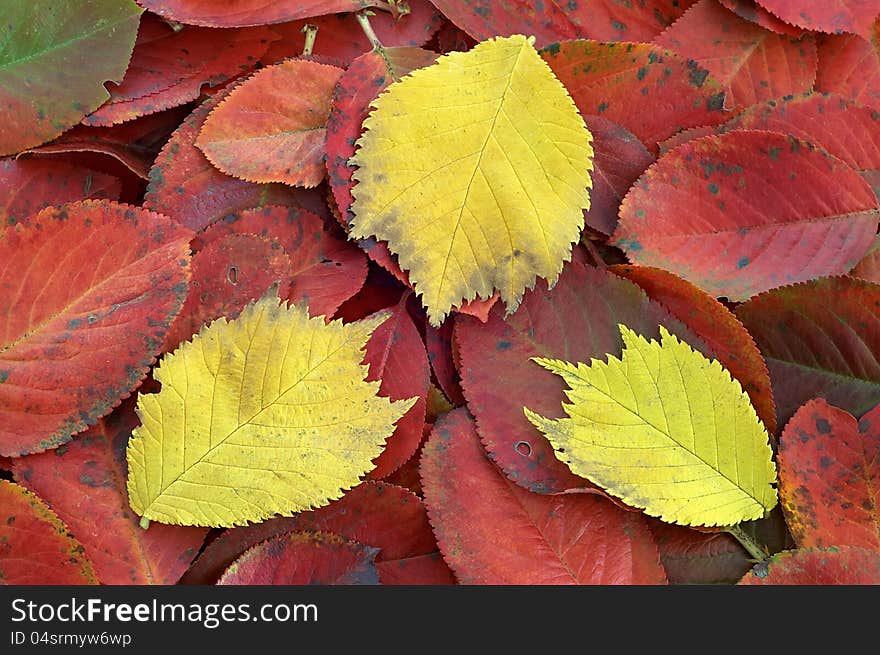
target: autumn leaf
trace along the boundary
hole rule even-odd
[[[762,517],[776,505],[776,471],[766,431],[741,387],[717,361],[706,359],[660,326],[661,342],[649,341],[621,324],[624,347],[621,360],[609,355],[607,363],[595,360],[590,365],[538,358],[534,361],[566,381],[568,402],[563,405],[568,418],[551,420],[525,408],[526,417],[548,437],[557,454],[576,473],[588,478],[628,503],[668,522],[689,525],[727,526]]]
[[[880,585],[880,552],[852,546],[843,546],[824,549],[800,549],[782,552],[757,565],[739,581],[739,585]]]
[[[779,444],[779,495],[788,525],[799,547],[804,548],[852,545],[880,551],[880,452],[880,409],[874,408],[859,419],[819,398],[803,405],[786,425]]]
[[[365,343],[387,314],[343,326],[338,320],[325,325],[323,317],[309,318],[306,306],[286,306],[268,294],[232,321],[217,320],[160,362],[153,375],[163,386],[158,394],[140,394],[137,410],[143,425],[134,430],[127,454],[129,465],[128,489],[132,508],[145,519],[184,525],[232,526],[324,505],[358,483],[372,467],[395,423],[416,400],[393,402],[377,396],[378,382],[365,382],[366,369],[361,363]]]
[[[542,495],[530,492],[509,481],[491,461],[482,448],[467,409],[456,409],[438,421],[425,448],[420,467],[429,517],[442,551],[461,584],[664,584],[666,579],[653,538],[642,515],[621,509],[606,499],[593,494]]]
[[[321,15],[355,11],[380,4],[380,2],[368,0],[274,0],[270,3],[263,0],[137,0],[143,7],[159,15],[182,23],[215,27],[239,27],[279,23]]]
[[[4,128],[0,134],[0,155],[10,154],[47,142],[78,122],[108,99],[109,95],[104,86],[105,81],[119,82],[123,77],[133,49],[142,10],[131,0],[88,0],[60,3],[49,0],[5,3],[3,25],[0,31],[0,105]]]
[[[656,39],[655,43],[703,66],[720,82],[729,89],[728,102],[730,106],[745,106],[778,97],[803,93],[811,89],[815,80],[817,67],[816,45],[812,35],[793,37],[772,32],[733,14],[713,0],[700,0]]]
[[[737,131],[700,138],[681,145],[660,158],[634,185],[620,207],[620,221],[611,242],[625,250],[632,262],[670,270],[711,294],[739,301],[784,284],[848,272],[869,249],[876,231],[880,213],[874,192],[855,170],[815,146],[783,134],[760,131]]]
[[[874,38],[869,40],[859,36],[847,34],[822,36],[819,41],[818,52],[819,64],[815,87],[817,91],[837,93],[847,98],[880,110],[880,44],[880,39],[876,38],[880,30],[880,23],[876,23]]]
[[[333,89],[343,71],[339,68],[304,59],[292,59],[259,71],[231,92],[210,114],[201,129],[195,143],[218,169],[225,173],[246,181],[263,183],[276,182],[297,186],[311,187],[320,183],[324,176],[324,142]]]
[[[740,17],[761,26],[768,30],[781,34],[791,36],[797,36],[803,33],[802,29],[786,23],[769,12],[758,4],[753,0],[718,0],[719,3]]]
[[[764,293],[737,307],[735,313],[755,340],[767,363],[780,424],[786,424],[801,405],[814,398],[822,397],[832,404],[860,416],[880,403],[880,285],[847,277],[832,277],[784,287]]]
[[[439,325],[454,305],[479,297],[489,299],[497,288],[509,311],[516,310],[525,289],[534,285],[536,276],[555,281],[583,225],[582,211],[588,207],[592,151],[590,135],[568,94],[524,36],[484,41],[470,52],[445,54],[434,65],[414,71],[377,98],[352,163],[357,165],[351,237],[386,240],[421,297],[432,324]]]
[[[875,0],[824,0],[818,3],[807,0],[756,0],[759,4],[786,22],[806,29],[835,34],[843,32],[852,32],[870,37],[872,25],[880,12],[880,8]]]
[[[218,581],[218,585],[334,585],[375,584],[379,582],[374,560],[379,550],[353,542],[331,533],[292,532],[270,538],[253,547],[231,564]]]
[[[6,480],[0,480],[0,581],[5,585],[92,585],[97,583],[92,565],[83,554],[83,548],[69,532],[67,528],[53,511],[38,497],[21,486]]]
[[[92,424],[118,404],[146,374],[159,351],[169,325],[182,303],[188,287],[189,241],[192,234],[166,217],[135,207],[108,201],[85,201],[47,208],[26,222],[0,231],[0,315],[6,317],[0,329],[0,454],[16,456],[55,448]]]

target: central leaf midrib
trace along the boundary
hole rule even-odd
[[[584,380],[586,384],[612,401],[613,403],[622,408],[637,418],[644,424],[654,429],[675,445],[691,455],[711,470],[730,483],[738,490],[742,492],[757,503],[759,506],[764,507],[763,503],[740,485],[738,480],[734,481],[723,472],[708,462],[695,452],[692,451],[684,445],[674,439],[671,435],[661,428],[654,424],[643,416],[620,402],[617,398]]]
[[[234,435],[248,425],[263,412],[277,402],[283,396],[300,384],[313,372],[352,341],[349,337],[333,350],[325,355],[322,359],[304,373],[294,382],[276,394],[271,400],[250,416],[243,420],[238,426],[222,437],[220,441],[206,451],[190,465],[185,467],[177,477],[160,489],[145,511],[149,510],[163,495],[168,490],[183,479],[187,473],[200,464],[217,449],[224,445]],[[214,397],[211,398],[213,408]],[[215,374],[215,380],[220,376]],[[182,436],[186,440],[186,433]]]
[[[523,52],[527,48],[526,44],[521,44],[510,70],[506,86],[499,99],[497,108],[488,129],[483,143],[479,151],[478,157],[465,190],[464,197],[458,213],[452,233],[449,240],[449,247],[444,259],[444,263],[436,295],[438,299],[442,299],[442,291],[457,234],[461,224],[464,210],[470,193],[470,189],[476,177],[477,172],[481,169],[482,160],[500,114],[511,87],[514,73],[518,65]]]

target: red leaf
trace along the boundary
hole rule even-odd
[[[849,546],[822,550],[811,550],[801,549],[782,552],[755,566],[738,584],[743,585],[875,585],[880,584],[880,552]]]
[[[447,320],[438,328],[433,327],[426,321],[424,326],[425,332],[425,341],[432,370],[441,390],[452,403],[457,406],[464,405],[465,401],[460,385],[460,381],[453,354],[452,340],[454,331],[454,321]]]
[[[590,209],[584,213],[586,225],[604,234],[611,235],[617,225],[619,205],[629,189],[647,167],[653,163],[655,158],[635,136],[614,122],[599,116],[584,116],[585,121],[593,137],[593,147],[595,154],[593,162],[594,168],[592,174],[593,185],[590,194]]]
[[[811,89],[816,75],[817,64],[816,45],[811,35],[798,38],[777,34],[736,16],[712,0],[700,0],[654,42],[661,46],[672,50],[683,57],[694,60],[707,69],[714,78],[729,89],[728,106],[744,106],[790,94],[802,93]]]
[[[822,278],[808,283],[789,286],[762,294],[737,308],[735,313],[755,339],[768,365],[780,424],[785,424],[802,404],[816,397],[823,397],[829,402],[859,417],[880,402],[880,286],[851,278]]]
[[[464,408],[453,411],[438,421],[424,449],[421,471],[429,517],[444,557],[462,584],[665,584],[666,579],[657,548],[643,514],[621,510],[605,498],[585,494],[541,495],[530,492],[510,482],[490,461],[481,447],[470,414]]]
[[[267,64],[274,64],[284,59],[301,55],[303,51],[305,38],[303,28],[307,23],[318,28],[313,51],[314,56],[327,58],[347,66],[357,58],[374,50],[353,13],[342,13],[311,18],[272,26],[272,31],[278,33],[282,38],[270,46],[262,61]],[[370,24],[386,51],[402,46],[419,47],[428,42],[440,26],[442,19],[428,0],[406,0],[411,12],[396,18],[387,12],[378,12],[370,18]]]
[[[378,577],[374,561],[378,550],[329,533],[304,533],[294,532],[273,537],[253,547],[231,564],[218,581],[218,585],[335,585],[378,584]]]
[[[750,21],[764,28],[778,33],[783,35],[794,36],[798,36],[802,34],[803,30],[784,22],[756,3],[755,0],[718,0],[722,5],[743,19]]]
[[[856,35],[822,36],[818,42],[818,57],[819,65],[815,87],[817,91],[838,93],[846,98],[880,110],[880,54],[877,43],[880,38],[875,28],[874,38],[870,41]]]
[[[847,165],[810,144],[776,132],[737,131],[690,141],[666,154],[640,178],[621,205],[621,219],[613,238],[614,244],[624,249],[632,261],[673,271],[711,294],[738,301],[783,284],[848,272],[871,246],[878,222],[877,200],[868,184]]]
[[[235,89],[211,112],[199,133],[196,144],[213,164],[223,172],[243,180],[262,183],[279,182],[295,186],[313,187],[324,178],[324,143],[332,93],[343,69],[304,59],[293,59],[264,69],[256,73]]]
[[[789,528],[799,548],[839,546],[849,545],[880,551],[880,405],[867,413],[858,422],[850,413],[830,405],[824,399],[816,399],[803,405],[787,424],[780,440],[778,460],[779,468],[779,495]]]
[[[825,0],[818,2],[807,0],[756,0],[759,4],[786,22],[810,30],[836,34],[842,32],[850,32],[869,36],[874,22],[880,12],[880,7],[875,0]]]
[[[868,252],[852,270],[849,275],[862,279],[879,284],[880,284],[880,237],[876,237]]]
[[[232,178],[218,171],[195,146],[194,142],[208,114],[225,95],[219,94],[206,101],[191,114],[174,133],[159,154],[149,174],[150,184],[144,199],[144,207],[164,214],[195,231],[199,230],[234,211],[270,204],[296,204],[296,199],[301,192],[279,185],[259,185]]]
[[[364,361],[370,368],[366,381],[381,381],[379,395],[393,400],[401,400],[418,396],[418,400],[397,422],[394,432],[388,439],[385,447],[375,462],[375,469],[369,473],[369,478],[375,480],[387,477],[402,466],[414,454],[422,440],[430,375],[427,354],[420,335],[409,315],[406,306],[411,292],[405,292],[395,307],[388,308],[393,313],[373,333],[366,345]]]
[[[598,114],[619,124],[640,139],[652,152],[656,152],[656,144],[682,130],[694,126],[719,124],[729,117],[723,112],[724,94],[722,87],[694,62],[685,60],[668,51],[652,45],[631,43],[609,44],[583,40],[566,42],[549,46],[540,52],[583,114]]]
[[[198,552],[208,529],[157,524],[144,531],[139,525],[139,518],[129,507],[126,480],[125,450],[132,428],[138,423],[131,406],[127,405],[124,410],[116,412],[66,445],[51,452],[15,459],[13,470],[17,481],[46,500],[77,536],[101,583],[107,585],[175,584]]]
[[[770,434],[774,434],[777,428],[773,398],[768,370],[761,354],[751,337],[733,313],[722,304],[697,287],[673,274],[661,269],[639,266],[619,265],[611,267],[610,271],[635,283],[652,299],[660,303],[675,317],[696,333],[714,353],[719,361],[743,387]]]
[[[456,317],[455,338],[459,350],[462,387],[481,439],[493,459],[513,481],[534,492],[553,493],[585,488],[590,483],[572,473],[567,466],[558,460],[545,436],[527,420],[523,412],[524,399],[528,399],[528,406],[539,414],[553,418],[563,418],[564,386],[562,380],[530,360],[536,356],[584,362],[610,354],[619,355],[623,347],[617,323],[622,323],[646,337],[658,337],[661,323],[696,348],[706,349],[694,336],[657,303],[648,299],[635,284],[601,270],[576,263],[566,264],[553,290],[548,292],[545,281],[539,281],[534,290],[525,292],[520,308],[506,319],[501,308],[494,309],[486,325],[465,317]]]
[[[170,322],[181,307],[188,286],[189,242],[192,233],[162,216],[141,209],[106,201],[86,201],[48,209],[33,217],[28,227],[19,225],[0,232],[0,313],[5,319],[0,338],[0,454],[14,456],[55,448],[108,412],[142,379],[159,351]]]
[[[851,102],[835,94],[810,93],[799,97],[787,97],[752,107],[719,128],[722,132],[737,129],[752,129],[773,131],[787,134],[815,144],[860,172],[869,184],[880,168],[880,114],[871,108]]]
[[[19,485],[0,479],[0,579],[4,585],[93,585],[97,583],[91,564],[83,555],[83,548],[70,534],[59,518],[36,496]]]
[[[341,304],[358,292],[363,285],[367,274],[367,265],[363,253],[328,227],[322,219],[310,212],[294,207],[267,206],[260,209],[254,209],[228,215],[220,222],[211,226],[194,240],[196,250],[203,248],[213,241],[230,234],[248,234],[277,239],[291,263],[289,271],[290,291],[280,297],[296,303],[307,302],[312,315],[333,316]]]
[[[576,3],[553,0],[537,3],[524,0],[501,0],[488,3],[475,0],[431,0],[456,25],[479,41],[495,36],[520,33],[535,36],[539,47],[554,42],[583,37],[606,41],[649,41],[677,18],[695,0],[641,0],[637,2],[621,2],[617,0],[594,0]]]
[[[182,581],[187,584],[212,584],[239,554],[266,539],[293,531],[318,531],[335,532],[347,538],[379,549],[376,559],[376,565],[382,584],[447,584],[453,582],[452,576],[442,559],[433,565],[426,564],[437,551],[437,545],[429,524],[424,506],[419,498],[407,490],[386,483],[366,482],[347,492],[342,498],[322,508],[300,513],[293,517],[274,519],[258,524],[226,530],[207,546]],[[402,572],[408,571],[411,563],[415,564],[411,575],[401,576]]]
[[[188,114],[187,108],[179,107],[110,127],[93,127],[81,125],[75,126],[50,143],[26,151],[27,154],[52,155],[71,153],[98,153],[115,159],[136,175],[145,180],[149,178],[149,171],[159,151],[173,131]]]
[[[214,239],[193,256],[191,267],[192,278],[188,294],[181,310],[168,330],[162,351],[170,352],[183,342],[189,340],[206,324],[221,317],[235,319],[248,303],[261,298],[274,283],[278,283],[278,295],[283,298],[289,291],[291,261],[276,239],[262,237],[251,234],[229,234],[220,238]]]
[[[109,126],[186,103],[199,97],[203,85],[216,86],[251,69],[268,48],[270,42],[280,37],[265,27],[221,30],[193,27],[175,31],[165,21],[147,13],[140,22],[138,37],[129,66],[121,83],[111,88],[109,100],[82,121],[87,126]]]
[[[730,534],[723,532],[708,533],[651,519],[649,524],[659,549],[661,561],[666,571],[670,584],[733,584],[742,578],[750,569],[751,562],[744,550]]]
[[[369,0],[274,0],[270,2],[263,0],[138,0],[138,4],[161,16],[183,23],[213,27],[242,27],[278,23],[334,13],[353,12],[367,7],[376,6],[383,3]]]
[[[91,198],[117,200],[121,191],[120,181],[112,176],[82,168],[65,162],[28,159],[0,159],[0,229],[18,223],[27,223],[30,216],[49,206]]]

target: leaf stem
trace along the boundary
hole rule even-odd
[[[606,269],[607,266],[598,250],[592,242],[586,235],[581,239],[581,243],[585,246],[594,264],[597,268]]]
[[[142,529],[146,530],[148,529],[150,525],[150,521],[149,519],[145,517],[141,517],[139,524]]]
[[[726,528],[727,532],[732,535],[749,554],[756,563],[765,560],[769,555],[760,544],[754,540],[737,524]]]
[[[378,37],[375,33],[369,21],[368,12],[365,10],[356,13],[355,16],[364,33],[375,51],[380,52],[384,51],[384,47]]]
[[[312,24],[305,24],[301,30],[305,35],[305,39],[302,56],[307,57],[312,55],[319,27]]]

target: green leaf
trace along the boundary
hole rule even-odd
[[[0,132],[0,155],[12,154],[49,141],[76,124],[110,98],[103,82],[109,81],[120,82],[128,66],[135,41],[142,9],[131,0],[3,0],[0,24],[0,118],[4,127]]]
[[[634,506],[665,521],[687,525],[730,525],[762,517],[777,504],[776,471],[766,431],[743,389],[717,361],[709,360],[660,326],[661,342],[649,341],[620,324],[624,347],[621,360],[609,355],[607,363],[595,360],[588,365],[534,357],[541,366],[561,376],[569,387],[563,408],[569,417],[552,421],[525,408],[526,417],[547,436],[559,458],[568,464],[573,472],[590,480]]]

